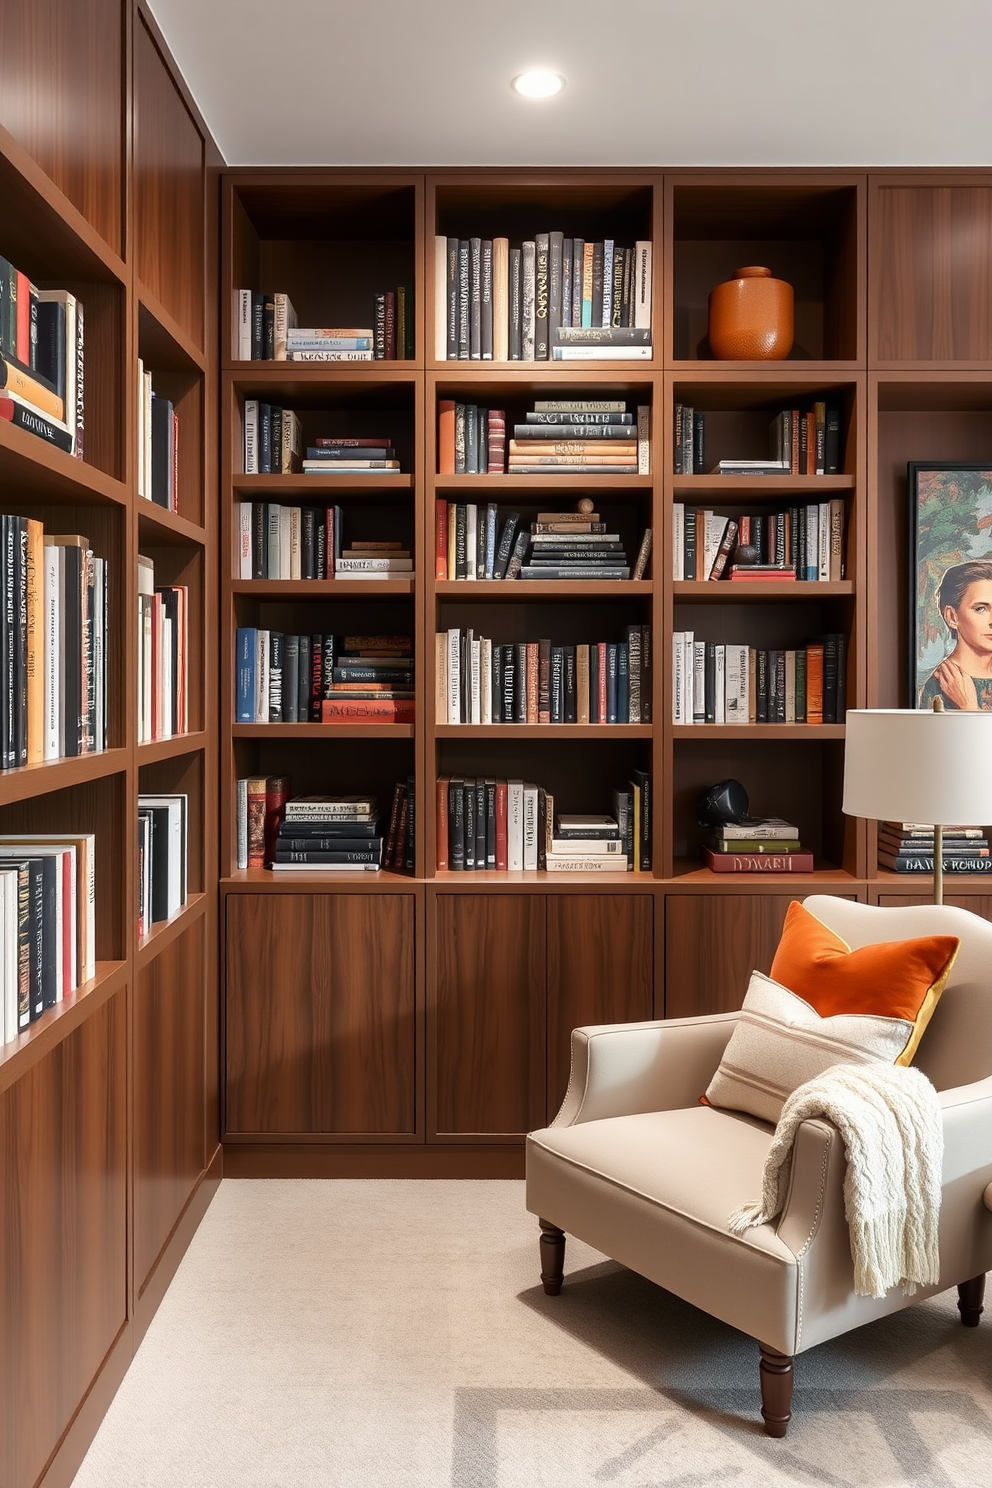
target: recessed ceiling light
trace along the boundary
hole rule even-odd
[[[564,87],[565,79],[560,75],[548,69],[533,69],[519,75],[512,80],[512,88],[523,96],[530,98],[547,98],[555,95]]]

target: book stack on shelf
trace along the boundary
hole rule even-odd
[[[702,852],[704,862],[714,871],[720,873],[805,873],[813,871],[813,854],[801,847],[799,828],[794,824],[779,818],[750,818],[740,823],[725,823],[712,827],[705,837]]]
[[[368,436],[353,438],[318,437],[312,446],[307,448],[303,466],[304,473],[313,475],[400,472],[400,463],[388,436]]]
[[[336,871],[376,871],[383,866],[383,837],[380,830],[375,798],[371,797],[324,799],[310,797],[290,798],[285,805],[285,813],[275,838],[272,860],[268,866],[277,871],[331,870]]]
[[[49,1008],[66,999],[95,974],[95,837],[91,834],[28,834],[0,837],[0,1044],[11,1043]]]
[[[154,586],[154,560],[138,554],[138,664],[137,691],[138,743],[169,738],[188,731],[188,586]]]
[[[171,511],[178,511],[179,422],[172,401],[156,393],[153,386],[153,372],[145,369],[143,359],[138,359],[137,495]]]
[[[293,362],[343,362],[370,361],[374,360],[373,339],[373,327],[296,328],[288,330],[286,344],[286,360]]]
[[[846,637],[841,633],[829,633],[799,648],[766,650],[742,644],[698,640],[693,632],[675,632],[672,637],[673,717],[674,724],[832,724],[844,721],[846,710]]]
[[[678,580],[750,582],[771,580],[835,582],[844,578],[844,501],[838,497],[825,502],[798,504],[782,511],[732,516],[679,503],[673,503],[673,579]]]
[[[636,407],[636,422],[623,400],[545,400],[536,402],[533,410],[527,413],[524,423],[515,425],[514,436],[508,447],[508,473],[521,475],[616,475],[649,473],[650,418],[648,406]],[[615,422],[589,424],[574,421],[573,415],[586,413],[608,413],[614,416]]]
[[[933,827],[916,823],[881,821],[878,827],[878,865],[900,873],[933,873],[935,838]],[[990,855],[988,838],[981,827],[947,826],[943,828],[943,868],[945,873],[992,873],[992,859]]]
[[[414,721],[414,663],[410,636],[335,636],[331,634],[293,635],[258,627],[239,627],[237,635],[237,723],[321,723],[387,722],[410,723]]]
[[[302,428],[299,417],[294,411],[269,404],[254,398],[246,398],[244,405],[243,438],[244,474],[290,474],[302,470]]]
[[[138,797],[138,862],[139,868],[138,937],[147,935],[153,925],[169,919],[180,911],[187,899],[188,885],[187,842],[188,814],[188,797],[182,793],[159,794],[141,793]]]
[[[412,551],[404,547],[401,541],[384,539],[371,541],[354,541],[334,556],[334,577],[356,581],[366,580],[371,581],[410,576],[413,570]]]
[[[643,770],[633,770],[630,785],[614,791],[614,811],[612,815],[582,814],[559,814],[555,819],[553,836],[549,844],[544,866],[550,872],[650,872],[652,863],[650,823],[651,819],[650,773]]]
[[[82,459],[84,424],[84,308],[71,292],[59,289],[39,290],[22,271],[0,256],[0,417],[46,441],[57,448]]]
[[[436,722],[444,724],[544,723],[619,724],[650,722],[651,670],[650,625],[628,625],[624,641],[560,645],[548,639],[503,644],[458,627],[436,633]]]
[[[632,574],[620,535],[607,531],[607,524],[585,499],[579,512],[538,512],[527,533],[520,529],[521,515],[517,511],[501,514],[497,504],[449,503],[440,498],[435,501],[435,577],[454,580],[616,580],[643,578],[651,550],[651,528],[645,530]]]
[[[450,399],[439,399],[438,404],[438,473],[442,475],[461,474],[503,474],[505,469],[506,447],[506,410],[489,408],[473,404],[463,404]]]
[[[769,424],[768,455],[762,458],[726,458],[718,461],[710,473],[728,475],[832,475],[840,472],[841,444],[840,411],[818,399],[809,410],[789,409],[780,411]],[[706,413],[677,402],[674,407],[674,474],[689,475],[706,473]]]
[[[299,327],[297,312],[288,295],[282,292],[269,294],[243,290],[236,290],[238,341],[238,360],[312,361],[365,361],[413,357],[413,286],[401,285],[395,289],[376,293],[371,306],[373,325],[354,327]]]
[[[440,235],[435,237],[435,355],[437,360],[545,361],[554,360],[651,359],[651,244],[648,240],[625,246],[609,238],[595,243],[549,230],[512,246],[508,237],[462,239]]]

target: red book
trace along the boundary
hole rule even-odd
[[[274,861],[276,840],[285,814],[285,809],[289,793],[289,778],[285,776],[272,776],[266,778],[264,833],[264,862],[267,867]]]
[[[448,870],[448,795],[450,776],[443,775],[437,778],[436,787],[436,868],[439,872]]]
[[[247,792],[248,838],[248,868],[264,867],[265,855],[265,837],[264,833],[267,791],[267,781],[265,776],[253,776],[248,779]]]
[[[495,799],[495,867],[497,871],[506,871],[508,867],[507,808],[507,780],[497,780]]]
[[[448,504],[446,500],[438,498],[435,502],[435,578],[440,579],[447,579],[448,570],[447,555],[448,525]]]
[[[415,715],[415,699],[377,699],[340,701],[333,699],[323,699],[321,705],[321,723],[386,723],[390,722],[413,723]]]
[[[382,866],[386,868],[391,866],[396,846],[401,802],[405,794],[406,787],[398,781],[395,787],[391,806],[389,823],[382,860]]]
[[[325,544],[325,573],[320,578],[335,578],[334,537],[334,507],[329,504],[326,509],[325,520],[326,539]]]
[[[811,643],[806,647],[807,659],[807,696],[806,723],[812,725],[823,724],[823,687],[824,649],[822,643]]]
[[[783,853],[716,853],[707,848],[703,848],[704,861],[713,871],[723,873],[811,873],[813,869],[813,853],[806,851]]]
[[[328,449],[345,448],[381,448],[390,444],[389,436],[380,435],[367,437],[316,437],[312,442],[315,447]]]
[[[597,646],[597,676],[598,706],[597,717],[598,723],[606,723],[608,714],[607,691],[607,643],[601,641]]]

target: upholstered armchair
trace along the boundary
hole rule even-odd
[[[907,1297],[898,1286],[879,1299],[856,1295],[843,1195],[845,1155],[837,1130],[825,1120],[807,1120],[798,1130],[788,1197],[778,1219],[737,1235],[728,1230],[728,1217],[738,1206],[760,1198],[763,1165],[774,1127],[755,1118],[699,1104],[733,1031],[737,1014],[579,1029],[572,1034],[571,1075],[563,1105],[549,1127],[532,1133],[527,1144],[527,1208],[540,1218],[542,1281],[548,1295],[561,1291],[567,1232],[759,1341],[762,1412],[767,1434],[784,1437],[790,1417],[794,1358],[809,1348],[955,1285],[963,1323],[975,1327],[981,1313],[986,1270],[992,1269],[992,1218],[983,1197],[992,1177],[992,923],[950,906],[883,908],[814,895],[804,905],[853,948],[929,935],[956,935],[961,946],[914,1061],[939,1091],[944,1130],[939,1283]]]

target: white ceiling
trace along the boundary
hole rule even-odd
[[[612,0],[264,0],[151,0],[152,9],[222,153],[230,164],[507,165],[992,165],[992,0]],[[567,87],[554,101],[527,101],[510,91],[510,77],[532,65],[547,65],[566,75]]]

